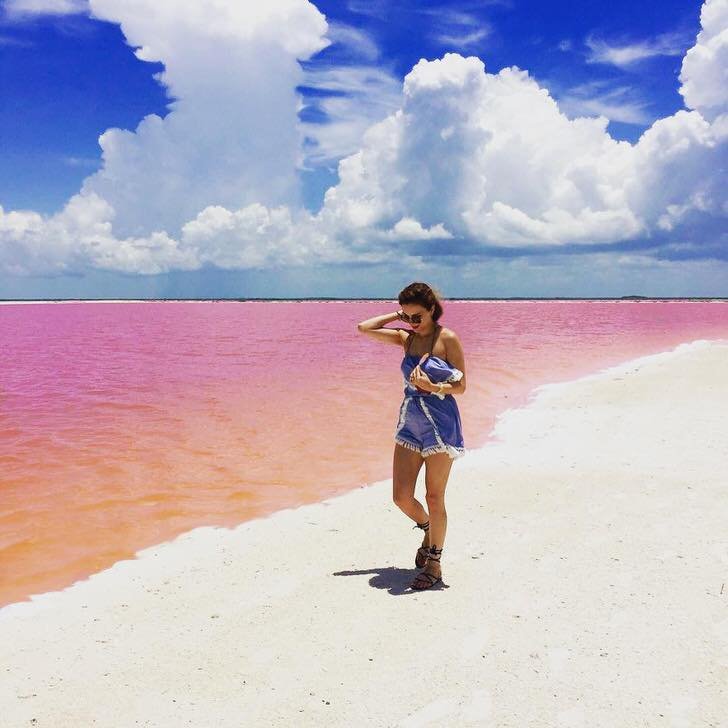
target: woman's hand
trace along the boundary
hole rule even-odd
[[[424,372],[420,366],[429,355],[428,353],[425,353],[420,360],[420,362],[415,366],[410,375],[410,382],[414,385],[423,390],[430,392],[435,391],[438,387],[429,379],[428,375]]]

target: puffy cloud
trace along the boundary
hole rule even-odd
[[[471,257],[486,256],[494,248],[534,249],[600,246],[649,240],[654,249],[679,241],[693,257],[714,255],[728,214],[728,203],[722,180],[727,155],[728,117],[724,112],[725,45],[727,0],[707,0],[702,16],[703,30],[683,63],[681,90],[691,108],[654,123],[634,145],[609,136],[606,116],[570,118],[528,72],[512,66],[490,75],[479,58],[450,53],[435,61],[420,60],[404,79],[397,109],[362,132],[360,148],[338,162],[339,183],[327,189],[321,210],[313,216],[301,207],[294,171],[301,160],[301,126],[296,123],[300,69],[296,60],[325,45],[325,20],[306,0],[276,0],[265,5],[158,1],[150,14],[148,0],[91,0],[94,16],[117,22],[141,59],[164,61],[165,71],[159,78],[176,98],[165,120],[151,114],[133,131],[111,130],[101,137],[104,167],[89,178],[60,214],[47,219],[29,211],[0,212],[0,249],[6,270],[21,272],[26,269],[66,272],[90,266],[128,272],[150,273],[212,265],[222,268],[274,268],[281,265],[357,263],[415,265],[436,245],[440,253]]]
[[[642,136],[633,153],[634,174],[625,181],[625,189],[632,208],[638,211],[648,228],[655,234],[680,230],[684,234],[699,239],[704,236],[708,243],[716,233],[725,228],[725,218],[728,213],[728,199],[725,188],[724,172],[728,156],[728,117],[724,117],[720,123],[710,124],[696,111],[682,111],[670,117],[658,120]]]
[[[713,124],[697,111],[681,111],[654,124],[635,145],[610,138],[605,117],[568,119],[551,96],[523,71],[515,67],[488,75],[479,58],[447,54],[437,61],[420,61],[405,78],[402,109],[366,132],[361,150],[339,164],[340,183],[327,192],[320,219],[327,222],[334,220],[344,229],[388,229],[400,218],[412,217],[427,226],[440,224],[469,244],[459,252],[485,247],[513,247],[609,244],[650,238],[667,240],[665,233],[677,233],[697,244],[702,237],[709,247],[724,228],[728,205],[722,176],[728,154],[726,118],[713,116]],[[707,17],[717,24],[715,11]]]
[[[104,199],[93,193],[73,196],[61,212],[48,218],[31,211],[5,211],[0,206],[0,269],[14,275],[46,275],[81,274],[95,268],[122,273],[152,275],[177,270],[197,270],[209,264],[222,269],[254,269],[305,265],[313,262],[334,265],[355,261],[361,263],[414,262],[415,258],[397,253],[389,247],[370,248],[353,237],[348,247],[338,242],[335,229],[328,229],[305,210],[293,211],[287,206],[269,208],[256,202],[232,212],[223,206],[208,206],[183,226],[180,235],[172,236],[167,231],[155,231],[146,235],[120,237],[112,231],[113,209]],[[439,229],[425,231],[420,227],[418,231],[424,238],[448,234]]]
[[[702,116],[710,121],[714,121],[719,115],[728,112],[728,0],[706,0],[701,10],[701,28],[694,46],[687,51],[683,60],[680,76],[681,86],[679,90],[683,97],[687,107],[701,112]]]
[[[454,235],[482,245],[509,246],[606,242],[631,238],[643,231],[643,225],[628,205],[623,190],[625,174],[633,173],[632,146],[608,137],[605,118],[568,120],[559,110],[555,101],[525,71],[507,67],[496,75],[486,74],[479,58],[447,54],[440,61],[420,61],[405,79],[402,109],[367,132],[362,150],[339,163],[340,184],[327,191],[321,220],[336,219],[344,228],[389,227],[407,215],[427,226],[442,224]]]
[[[0,206],[0,257],[5,271],[18,275],[29,274],[57,275],[67,273],[81,273],[90,268],[98,268],[131,273],[153,274],[172,269],[192,269],[200,266],[193,253],[181,249],[178,243],[165,232],[156,232],[146,237],[117,238],[112,231],[113,210],[107,201],[95,194],[79,194],[72,197],[61,212],[47,219],[33,212],[23,211],[5,212]]]
[[[143,236],[160,229],[177,235],[181,226],[209,205],[223,205],[234,210],[255,202],[267,205],[300,204],[297,169],[301,156],[302,133],[297,120],[299,97],[294,88],[304,77],[297,59],[308,57],[327,45],[325,17],[306,0],[269,0],[265,3],[216,0],[204,3],[192,0],[90,0],[92,15],[98,19],[118,23],[138,59],[163,62],[164,70],[157,78],[169,91],[171,112],[163,119],[151,113],[134,130],[108,129],[100,138],[104,167],[84,181],[81,194],[96,194],[108,201],[115,211],[114,232],[121,236]]]
[[[62,213],[47,219],[33,211],[15,211],[5,212],[0,206],[0,258],[5,270],[15,274],[38,273],[45,274],[72,273],[84,269],[89,263],[83,253],[85,242],[95,239],[111,237],[109,218],[114,214],[107,202],[96,196],[83,197],[76,195],[69,200]]]
[[[334,263],[345,257],[345,251],[338,248],[327,236],[310,225],[310,216],[303,212],[296,221],[286,206],[270,209],[256,203],[234,212],[219,206],[208,207],[184,226],[182,233],[182,246],[193,252],[200,264],[211,263],[220,268],[254,268],[304,264],[317,257],[320,261]]]
[[[391,240],[416,240],[447,239],[453,237],[451,233],[445,229],[442,224],[433,225],[430,229],[426,229],[416,220],[410,217],[404,217],[396,223],[392,229],[384,233],[385,238]]]

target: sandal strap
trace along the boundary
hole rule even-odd
[[[437,549],[434,545],[429,548],[428,553],[428,559],[439,562],[441,560],[441,556],[443,549]]]
[[[441,581],[441,577],[437,577],[425,571],[417,575],[415,582],[425,579],[429,582],[429,586],[433,586],[437,583]],[[420,588],[412,586],[416,589]]]
[[[415,528],[420,528],[425,531],[427,532],[429,529],[429,521],[427,521],[421,524],[417,522],[415,526],[413,526],[413,530]]]

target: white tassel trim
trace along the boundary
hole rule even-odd
[[[395,442],[399,444],[408,449],[418,452],[418,453],[423,451],[418,447],[400,437],[395,437]]]
[[[419,399],[420,403],[424,413],[431,424],[438,444],[425,449],[422,452],[423,457],[438,452],[445,452],[453,459],[464,455],[466,449],[456,447],[445,443],[441,437],[439,431],[435,422],[424,399]]]
[[[454,459],[464,456],[466,452],[466,448],[459,448],[445,444],[441,445],[436,445],[423,449],[422,449],[403,439],[395,436],[395,442],[410,450],[420,453],[423,458],[437,453],[444,452]]]
[[[458,448],[445,444],[443,446],[437,445],[422,450],[422,456],[426,457],[430,455],[442,452],[446,452],[452,459],[455,459],[464,456],[466,452],[466,448]]]

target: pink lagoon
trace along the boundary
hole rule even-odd
[[[194,301],[23,303],[0,306],[0,578],[0,607],[38,594],[63,588],[146,548],[201,525],[231,526],[390,477],[395,425],[403,387],[399,368],[402,352],[357,333],[357,321],[398,309],[396,301]],[[446,300],[442,324],[457,331],[465,350],[468,388],[458,399],[467,450],[484,447],[499,413],[526,403],[535,386],[568,381],[644,355],[666,351],[688,341],[728,339],[728,305],[721,300]]]

